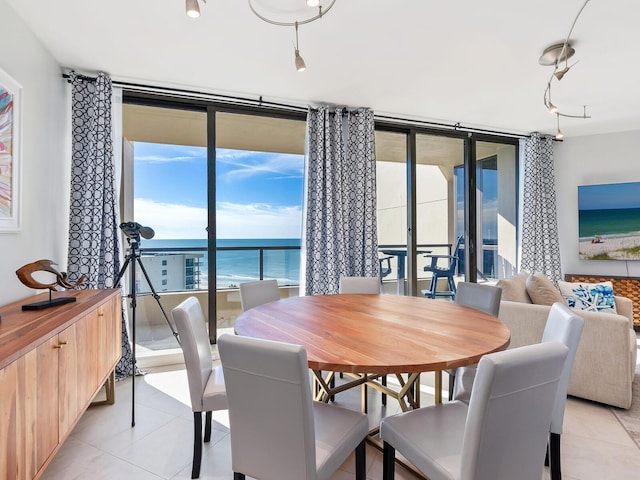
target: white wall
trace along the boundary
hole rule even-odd
[[[0,31],[0,68],[22,85],[22,145],[21,166],[22,212],[21,231],[14,233],[0,232],[0,305],[37,293],[21,284],[14,272],[24,264],[40,259],[49,259],[55,261],[63,271],[66,266],[66,252],[67,248],[70,147],[68,137],[67,84],[61,77],[61,68],[52,56],[4,0],[0,0],[0,17],[2,24]]]
[[[559,235],[563,273],[640,277],[640,261],[626,261],[580,260],[578,254],[578,220],[577,189],[579,185],[614,183],[640,181],[640,131],[631,131],[618,133],[569,138],[555,144],[554,151],[554,159],[558,208]]]

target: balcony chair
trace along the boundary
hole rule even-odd
[[[540,480],[544,468],[542,464],[557,391],[568,348],[559,342],[537,344],[485,355],[478,365],[476,383],[468,405],[459,401],[425,407],[382,419],[380,433],[383,443],[383,480],[393,480],[395,472],[395,450],[399,451],[406,459],[431,480]]]
[[[227,409],[227,399],[221,365],[213,369],[212,354],[209,339],[205,324],[205,318],[199,301],[194,297],[189,297],[172,310],[172,316],[178,332],[186,366],[190,393],[192,410],[194,414],[194,449],[192,465],[192,478],[198,478],[200,474],[202,451],[202,412],[206,412],[204,442],[210,442],[211,432],[212,411]]]
[[[458,262],[459,261],[460,249],[465,238],[461,234],[457,239],[455,248],[452,255],[435,255],[429,254],[424,256],[431,259],[431,264],[424,267],[424,271],[432,273],[429,290],[422,290],[422,294],[428,298],[445,297],[450,297],[455,298],[456,290],[456,285],[454,279]],[[448,291],[437,291],[438,278],[446,278],[448,285]],[[439,266],[440,259],[446,261],[447,266]]]
[[[556,397],[553,414],[550,426],[549,445],[545,464],[550,465],[551,480],[561,480],[561,464],[560,441],[563,425],[563,421],[568,387],[576,353],[584,325],[584,319],[578,315],[564,304],[557,302],[552,305],[543,333],[542,342],[559,342],[568,347],[568,355],[562,373]],[[468,403],[471,396],[471,390],[474,383],[475,371],[473,367],[462,367],[459,371],[454,390],[454,400]]]
[[[273,279],[241,283],[239,286],[241,305],[243,312],[250,309],[268,302],[279,300],[280,296],[277,280]]]
[[[365,480],[366,469],[365,456],[365,440],[369,428],[366,414],[313,401],[310,387],[306,351],[303,346],[227,334],[219,337],[218,346],[226,382],[228,397],[232,460],[234,480],[244,480],[246,476],[264,480],[294,480],[329,479],[355,450],[356,480]]]
[[[460,282],[457,286],[457,292],[454,300],[458,304],[470,307],[479,310],[497,317],[499,313],[502,289],[499,287],[466,282]],[[456,375],[458,369],[447,369],[446,372],[449,376],[449,400],[452,400],[453,396]]]
[[[380,282],[382,283],[382,279],[392,273],[391,263],[390,262],[392,257],[390,256],[385,256],[378,259],[379,263],[380,278]]]

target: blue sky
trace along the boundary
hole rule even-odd
[[[300,238],[302,217],[303,156],[298,155],[218,149],[216,163],[217,238]],[[207,204],[207,184],[206,147],[197,147],[155,144],[134,142],[134,209],[136,222],[154,228],[158,239],[181,239],[206,238]]]
[[[581,186],[578,187],[578,202],[579,210],[619,209],[630,208],[640,208],[640,182],[633,182],[629,183],[621,183]]]

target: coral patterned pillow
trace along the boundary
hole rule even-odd
[[[617,313],[613,289],[612,282],[592,283],[573,283],[560,281],[558,283],[560,291],[564,299],[570,307],[582,310],[612,313]]]

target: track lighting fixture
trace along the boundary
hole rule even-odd
[[[557,119],[557,132],[555,138],[557,140],[563,140],[564,136],[563,132],[561,131],[560,126],[559,120],[560,116],[559,113],[556,113]]]
[[[200,10],[198,2],[198,0],[186,0],[186,15],[192,18],[198,18],[200,15]],[[206,3],[206,0],[201,0],[205,3]]]
[[[558,107],[551,100],[551,85],[554,79],[559,82],[566,74],[577,62],[575,62],[570,66],[567,61],[575,54],[575,50],[570,43],[571,35],[578,19],[587,4],[591,0],[585,0],[574,20],[565,41],[550,46],[545,49],[539,59],[539,64],[554,67],[544,92],[544,97],[543,101],[545,106],[549,112],[557,116],[557,130],[556,139],[561,140],[564,136],[559,125],[559,116],[575,118],[591,118],[586,113],[586,106],[583,106],[583,115],[573,115],[562,113]],[[564,63],[564,68],[559,67]]]
[[[295,26],[296,37],[295,50],[295,65],[298,72],[302,72],[302,71],[306,70],[306,65],[303,59],[300,55],[299,53],[298,40],[298,24],[296,21]]]
[[[316,13],[302,20],[286,21],[276,21],[265,16],[265,14],[259,12],[254,5],[254,0],[247,0],[250,9],[257,17],[266,22],[278,26],[282,26],[295,27],[295,32],[296,38],[294,52],[295,65],[298,72],[306,71],[306,66],[305,62],[300,54],[298,44],[298,26],[312,22],[321,18],[332,8],[337,0],[306,0],[306,6],[313,8],[318,8]],[[198,0],[186,0],[186,13],[189,17],[196,18],[200,16],[200,12]],[[205,4],[206,0],[202,0]]]

